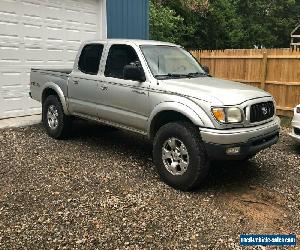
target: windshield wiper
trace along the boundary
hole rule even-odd
[[[203,76],[208,76],[208,74],[207,73],[199,72],[193,72],[195,73],[191,73],[187,74],[188,77],[192,77]]]
[[[179,78],[188,76],[185,74],[177,74],[169,73],[167,74],[162,74],[158,75],[160,74],[153,76],[156,78]]]
[[[209,76],[205,73],[201,72],[191,72],[193,73],[183,74],[178,74],[172,73],[157,75],[155,75],[155,78],[165,79],[166,78],[188,78],[202,76]]]

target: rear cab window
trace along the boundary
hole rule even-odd
[[[98,74],[100,63],[104,47],[104,45],[102,44],[89,44],[84,46],[81,52],[78,63],[78,69],[85,74],[96,75]]]

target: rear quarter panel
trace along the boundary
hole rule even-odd
[[[42,95],[44,90],[49,87],[54,89],[56,91],[57,87],[61,90],[63,97],[67,97],[67,88],[68,74],[64,73],[56,72],[41,70],[32,70],[30,76],[30,87],[32,98],[40,102],[42,101]]]

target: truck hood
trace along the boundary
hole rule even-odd
[[[209,77],[200,77],[198,78],[191,78],[175,79],[161,80],[160,83],[161,88],[165,91],[191,97],[212,103],[215,105],[237,105],[249,100],[264,97],[270,97],[270,94],[258,88],[254,87],[244,84],[231,81],[225,80]]]

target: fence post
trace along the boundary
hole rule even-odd
[[[268,55],[267,50],[264,50],[263,52],[262,65],[261,63],[262,67],[261,84],[261,89],[265,90],[265,87],[267,75],[268,58]]]

